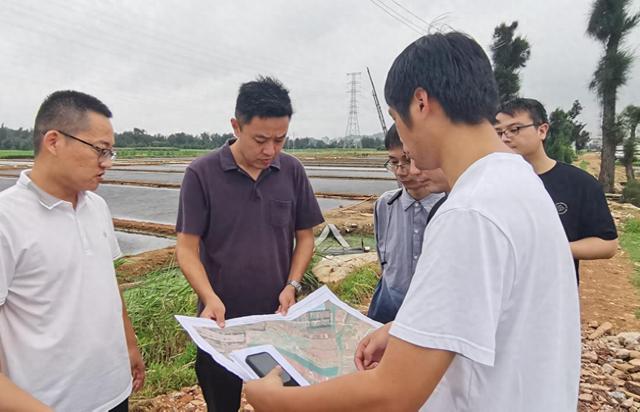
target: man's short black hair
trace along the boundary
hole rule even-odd
[[[240,124],[249,124],[254,117],[265,118],[286,116],[291,118],[293,111],[288,91],[280,81],[274,78],[270,77],[259,76],[255,81],[248,82],[241,85],[236,103],[235,112],[235,116]]]
[[[547,113],[543,105],[537,100],[529,98],[516,98],[502,104],[498,109],[496,113],[503,113],[513,117],[518,113],[523,112],[528,113],[534,124],[539,125],[546,123],[548,123],[548,118]]]
[[[385,97],[388,105],[396,111],[407,125],[411,126],[409,118],[409,107],[416,89],[422,88],[441,105],[449,119],[455,123],[478,124],[485,120],[493,121],[498,103],[498,92],[490,61],[480,45],[470,37],[459,32],[429,34],[420,38],[408,46],[395,60],[387,76],[385,87]]]
[[[384,143],[386,150],[390,150],[395,149],[399,147],[402,148],[403,146],[398,134],[397,129],[395,124],[392,125],[387,132],[385,136]]]
[[[86,114],[90,111],[111,118],[112,114],[108,107],[98,99],[90,95],[81,92],[69,90],[57,91],[49,95],[41,105],[36,116],[33,135],[34,154],[38,155],[43,137],[46,132],[50,130],[55,129],[70,133],[76,133],[82,130],[86,127]]]

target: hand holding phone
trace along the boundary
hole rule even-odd
[[[261,378],[265,376],[274,368],[278,365],[277,361],[267,352],[260,352],[254,354],[248,355],[245,360],[246,362],[257,375]],[[284,386],[301,386],[283,369],[281,377]]]

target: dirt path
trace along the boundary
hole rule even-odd
[[[582,261],[580,266],[581,278],[580,292],[581,298],[581,312],[583,323],[596,320],[601,323],[605,321],[611,322],[617,331],[631,330],[640,331],[640,321],[636,318],[635,313],[640,307],[640,298],[636,289],[631,280],[635,265],[621,248],[613,259],[608,260]],[[615,202],[608,202],[619,230],[626,219],[640,217],[640,209],[628,204],[622,204]],[[586,170],[597,178],[600,168],[600,153],[584,153],[573,163],[577,166],[584,165]],[[623,167],[618,165],[615,170],[615,178],[616,186],[620,187],[626,179]]]
[[[600,323],[608,321],[612,323],[616,331],[640,331],[640,320],[636,318],[635,313],[640,307],[640,300],[634,286],[631,282],[631,275],[633,271],[633,265],[624,251],[619,251],[614,258],[608,260],[588,261],[582,261],[580,265],[581,279],[580,289],[581,313],[583,324],[596,320]]]

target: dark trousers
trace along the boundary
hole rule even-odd
[[[240,407],[242,384],[242,380],[232,373],[228,371],[221,365],[214,361],[210,355],[198,348],[196,357],[195,368],[198,381],[203,393],[209,412],[237,412]]]
[[[128,412],[129,408],[128,407],[128,398],[121,403],[115,407],[109,410],[109,412]]]

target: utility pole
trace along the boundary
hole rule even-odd
[[[375,104],[381,125],[383,133],[383,140],[387,133],[387,129],[379,101],[371,75],[368,66],[367,68],[367,72],[371,83],[372,89],[372,93]]]
[[[350,99],[349,114],[345,134],[345,138],[343,146],[346,146],[347,137],[356,137],[360,136],[357,108],[357,100],[358,88],[360,84],[359,77],[362,73],[360,72],[352,72],[347,74],[350,78],[349,85],[350,83],[350,89],[348,93],[350,93]]]

